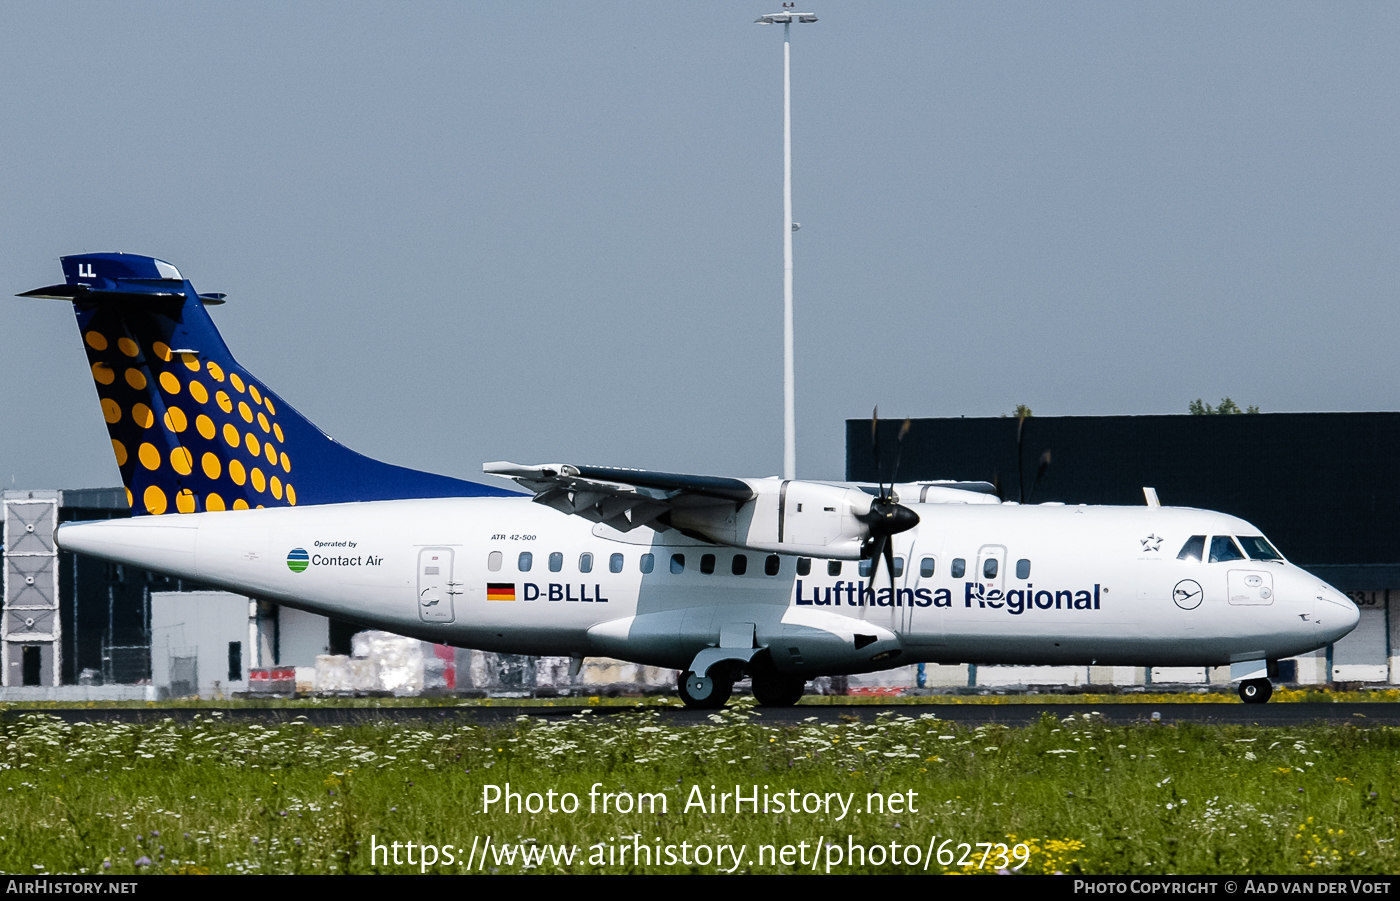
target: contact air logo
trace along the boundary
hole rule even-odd
[[[309,554],[305,549],[297,548],[289,552],[287,559],[287,564],[289,569],[294,572],[301,572],[307,569],[309,564]]]

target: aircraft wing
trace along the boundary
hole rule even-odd
[[[740,506],[757,496],[747,482],[737,479],[607,467],[561,464],[525,465],[502,461],[484,464],[484,472],[511,478],[535,495],[535,502],[626,532],[647,524],[660,531],[671,527],[668,514],[678,508],[713,507],[723,505]]]

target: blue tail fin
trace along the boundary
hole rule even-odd
[[[21,294],[72,301],[115,454],[134,514],[185,513],[270,506],[307,505],[408,498],[510,495],[510,491],[386,464],[360,455],[331,439],[240,366],[230,354],[204,306],[223,302],[223,295],[198,295],[173,265],[153,258],[128,254],[84,254],[61,258],[66,283]]]

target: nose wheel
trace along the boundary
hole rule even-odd
[[[733,681],[720,676],[698,676],[692,672],[682,672],[678,680],[678,692],[685,706],[690,709],[720,709],[732,695]]]
[[[1251,679],[1241,683],[1238,690],[1241,700],[1248,704],[1262,704],[1268,701],[1272,694],[1273,688],[1272,683],[1267,679]]]

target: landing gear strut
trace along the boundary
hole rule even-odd
[[[793,676],[776,673],[757,673],[752,676],[752,692],[759,705],[769,707],[788,707],[797,704],[805,689],[806,680],[799,676]]]
[[[733,681],[718,674],[712,668],[710,676],[698,676],[692,672],[681,672],[678,681],[678,692],[685,706],[690,709],[721,709],[732,694]]]
[[[1248,704],[1261,704],[1267,702],[1271,696],[1273,689],[1271,681],[1265,678],[1242,681],[1238,689],[1241,700]]]

